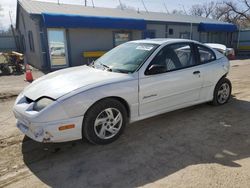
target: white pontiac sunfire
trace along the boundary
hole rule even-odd
[[[229,100],[231,93],[231,83],[226,77],[229,71],[229,61],[225,56],[209,47],[195,41],[179,39],[152,39],[150,40],[143,40],[133,41],[122,44],[108,52],[89,66],[82,66],[64,69],[46,75],[38,79],[28,86],[23,91],[17,98],[13,109],[17,122],[17,126],[24,134],[33,139],[40,142],[62,142],[80,139],[84,137],[94,144],[108,144],[115,140],[120,136],[128,122],[133,122],[178,109],[201,103],[210,102],[215,105],[220,105],[224,104]]]

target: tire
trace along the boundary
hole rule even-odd
[[[89,109],[85,115],[83,122],[82,134],[88,141],[94,144],[104,145],[112,142],[119,138],[119,137],[123,132],[126,126],[128,119],[128,117],[126,109],[123,104],[116,100],[111,98],[107,98],[109,99],[104,99],[100,101],[95,104]]]
[[[224,77],[225,78],[223,78],[217,83],[214,91],[214,95],[212,103],[214,106],[224,105],[223,104],[227,103],[231,96],[232,86],[230,80]]]

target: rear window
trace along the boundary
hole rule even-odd
[[[203,46],[197,45],[199,46],[197,46],[200,58],[200,63],[207,63],[215,60],[216,58],[215,53],[210,49]]]

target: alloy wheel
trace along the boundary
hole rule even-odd
[[[96,119],[94,125],[94,129],[95,133],[99,138],[104,139],[109,139],[113,137],[118,133],[122,126],[123,120],[122,114],[121,113],[118,109],[114,108],[108,108],[104,110],[96,117]]]

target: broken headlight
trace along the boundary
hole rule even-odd
[[[55,101],[49,98],[44,97],[40,99],[34,103],[33,109],[34,111],[38,111],[38,112],[40,111],[54,102]]]

